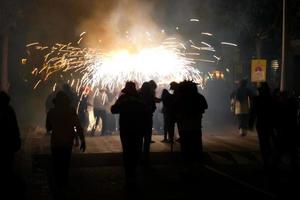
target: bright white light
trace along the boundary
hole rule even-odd
[[[190,19],[191,22],[199,22],[199,19],[191,18],[193,19]]]
[[[214,36],[213,35],[212,33],[205,32],[201,32],[202,35]]]
[[[181,55],[169,49],[162,47],[150,48],[144,48],[137,52],[131,53],[126,50],[124,50],[112,53],[103,58],[96,58],[94,64],[90,67],[86,73],[85,84],[96,86],[100,85],[110,90],[121,89],[126,81],[134,81],[141,85],[144,81],[155,80],[160,84],[167,84],[173,81],[180,81],[188,79],[202,84],[202,78],[199,71],[191,66],[194,61],[189,60]]]
[[[221,44],[226,45],[233,46],[237,47],[238,45],[233,43],[225,42],[221,42]]]

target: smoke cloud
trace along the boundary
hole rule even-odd
[[[90,16],[81,22],[77,30],[77,34],[86,31],[87,35],[83,42],[90,47],[100,46],[108,50],[121,48],[127,45],[127,41],[131,39],[137,45],[142,45],[146,42],[145,39],[150,37],[155,38],[160,37],[154,34],[159,33],[161,28],[156,24],[153,18],[153,13],[156,3],[155,1],[122,0],[119,1],[104,1],[96,5],[91,12]]]

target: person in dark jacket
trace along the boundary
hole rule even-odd
[[[267,170],[273,166],[274,156],[274,151],[273,147],[275,142],[274,121],[275,108],[274,101],[271,94],[269,85],[264,81],[258,89],[258,93],[259,92],[258,96],[254,97],[253,103],[250,112],[250,116],[249,125],[250,129],[253,129],[254,124],[256,120],[256,128],[258,136],[260,150],[264,164],[264,166]]]
[[[174,143],[174,136],[175,124],[176,120],[175,119],[175,115],[174,110],[175,110],[174,106],[175,100],[175,96],[174,92],[172,95],[167,89],[164,89],[162,93],[161,98],[163,104],[163,108],[162,110],[164,118],[164,140],[163,138],[162,142],[170,143]],[[171,82],[170,85],[170,90],[171,90],[175,91],[178,84],[179,83],[173,82]]]
[[[153,118],[153,114],[156,108],[154,91],[153,90],[153,86],[151,86],[150,82],[144,82],[141,87],[139,93],[139,94],[145,105],[145,118],[143,132],[143,161],[146,165],[151,163],[150,162],[149,158],[151,139],[152,141],[152,136]]]
[[[119,119],[120,135],[123,152],[123,163],[125,171],[126,182],[131,186],[135,184],[136,178],[136,170],[142,151],[142,142],[145,113],[145,105],[142,98],[139,95],[136,89],[136,86],[134,82],[126,82],[125,88],[120,92],[122,92],[120,96],[117,100],[114,105],[111,106],[111,112],[114,114],[120,114]]]
[[[74,108],[70,105],[70,100],[67,95],[63,91],[59,91],[56,96],[54,100],[54,108],[50,109],[47,115],[46,122],[46,127],[47,131],[51,133],[51,147],[52,159],[54,175],[54,179],[56,188],[55,195],[58,195],[57,198],[65,198],[68,182],[69,168],[72,150],[74,138],[78,135],[80,139],[81,143],[80,148],[84,153],[85,149],[85,140],[82,127],[79,120],[78,116]]]
[[[202,142],[202,118],[203,114],[208,107],[205,97],[199,93],[197,87],[196,83],[189,81],[182,81],[178,86],[175,105],[177,118],[178,128],[180,138],[181,150],[184,161],[187,165],[196,162],[201,162],[202,160],[203,147]]]
[[[0,93],[0,116],[1,138],[2,142],[0,146],[1,155],[1,173],[3,174],[2,179],[4,186],[8,186],[13,177],[14,165],[14,156],[17,151],[21,149],[21,142],[19,129],[17,120],[15,112],[12,106],[9,106],[10,98],[6,92],[2,91]]]

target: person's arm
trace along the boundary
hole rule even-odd
[[[14,140],[14,150],[15,152],[19,150],[21,147],[21,141],[19,128],[16,115],[13,109],[11,107],[11,118],[10,122],[13,124],[11,124],[12,132]]]
[[[206,100],[204,96],[200,94],[200,101],[199,105],[201,105],[201,111],[204,113],[207,108],[208,110],[208,105]]]
[[[81,149],[83,153],[84,152],[86,148],[85,138],[84,136],[84,132],[82,127],[80,123],[78,115],[77,116],[75,109],[73,112],[74,119],[76,120],[74,120],[75,124],[74,125],[76,128],[76,132],[79,137],[81,142],[79,143],[81,143],[80,147],[80,151]]]
[[[120,96],[115,103],[115,104],[111,106],[111,113],[114,114],[119,114],[121,111],[122,101],[124,100],[121,100],[125,97],[121,96]]]
[[[250,108],[249,123],[249,129],[252,130],[253,130],[256,119],[257,113],[257,98],[254,98],[252,102],[252,106]]]
[[[46,130],[48,134],[50,131],[52,131],[52,126],[50,120],[51,116],[50,118],[51,113],[51,109],[50,111],[48,111],[46,119]]]
[[[161,98],[155,97],[154,96],[155,103],[159,103],[163,100]]]

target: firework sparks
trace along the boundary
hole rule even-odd
[[[114,50],[109,51],[105,51],[99,48],[82,48],[78,46],[87,32],[82,32],[74,47],[72,43],[64,44],[57,43],[53,46],[42,46],[39,42],[35,42],[25,45],[29,48],[45,52],[44,57],[44,61],[41,67],[32,69],[32,75],[39,78],[34,87],[35,90],[40,83],[48,80],[54,76],[58,80],[63,80],[75,87],[79,94],[82,88],[90,88],[95,92],[99,90],[104,90],[113,93],[121,89],[126,81],[134,81],[139,85],[146,81],[154,80],[159,84],[167,84],[173,81],[192,80],[198,83],[203,87],[203,81],[202,74],[196,66],[200,67],[197,63],[201,62],[212,63],[219,63],[222,56],[217,54],[216,49],[209,43],[202,41],[199,43],[190,39],[185,42],[181,41],[174,37],[167,37],[164,28],[158,31],[164,38],[160,42],[154,41],[156,34],[155,32],[146,31],[142,32],[144,39],[149,43],[142,42],[140,43],[129,31],[125,31],[124,37],[127,41],[126,45]],[[202,51],[209,51],[211,58],[203,57]],[[227,42],[219,42],[224,45],[238,46],[236,44]],[[202,35],[213,36],[213,34],[208,32],[201,32]],[[193,18],[189,21],[196,22],[200,20]],[[57,83],[54,83],[53,90],[57,89]],[[175,30],[179,30],[179,26],[177,26]],[[99,39],[99,43],[103,42]]]
[[[226,45],[233,46],[237,47],[238,45],[234,43],[225,42],[221,42],[221,44]]]
[[[214,35],[211,33],[205,32],[200,33],[203,35],[212,36]]]
[[[198,83],[202,84],[202,78],[199,70],[193,67],[194,61],[186,57],[186,54],[181,50],[185,50],[185,46],[174,38],[166,38],[160,45],[138,49],[132,52],[126,49],[122,49],[117,51],[107,52],[103,52],[99,49],[73,47],[71,43],[67,44],[62,44],[58,43],[49,49],[50,52],[45,55],[43,65],[40,69],[36,68],[32,71],[33,76],[43,76],[35,85],[34,90],[42,81],[46,81],[53,76],[59,74],[62,78],[62,73],[67,72],[72,76],[72,72],[80,74],[80,78],[76,82],[74,79],[68,80],[71,85],[76,85],[77,90],[82,87],[89,87],[93,89],[101,88],[102,89],[108,89],[110,93],[121,89],[126,81],[131,80],[136,82],[140,85],[145,81],[154,80],[161,84],[167,84],[172,81],[193,80]],[[39,43],[31,43],[35,45],[35,49],[39,50],[44,49]],[[56,83],[53,88],[56,88]]]
[[[192,22],[199,22],[199,19],[193,18],[189,20]]]

